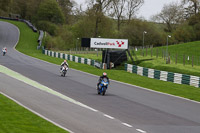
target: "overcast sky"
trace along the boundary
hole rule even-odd
[[[140,9],[137,14],[137,17],[141,17],[142,16],[146,19],[148,20],[151,16],[156,14],[160,12],[161,11],[164,4],[167,4],[173,2],[179,2],[182,0],[145,0],[145,3],[144,4]],[[78,4],[82,4],[85,5],[85,0],[75,0]]]
[[[146,19],[149,19],[151,16],[161,12],[162,8],[163,8],[164,4],[168,4],[172,2],[179,2],[180,4],[181,0],[145,0],[145,2],[143,6],[142,6],[138,12],[137,16],[140,17],[138,16],[142,16]]]

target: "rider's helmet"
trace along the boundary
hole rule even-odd
[[[105,72],[103,72],[103,76],[107,76],[107,73]]]

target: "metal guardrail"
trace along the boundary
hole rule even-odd
[[[4,19],[8,20],[19,21],[26,23],[34,32],[37,32],[37,28],[30,22],[28,20],[22,19],[17,19],[6,17],[0,17],[0,19]]]
[[[40,48],[42,45],[42,41],[44,36],[44,32],[41,30],[39,30],[39,34],[38,43],[37,49],[41,49]]]

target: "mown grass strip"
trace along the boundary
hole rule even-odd
[[[70,67],[79,70],[90,73],[96,75],[101,75],[104,71],[108,73],[108,75],[111,79],[131,84],[139,86],[153,90],[170,94],[186,98],[193,100],[200,101],[200,96],[199,98],[200,92],[200,88],[196,88],[191,86],[185,85],[181,85],[169,82],[160,81],[155,79],[152,79],[127,72],[123,70],[101,70],[89,65],[82,64],[69,61],[69,63]],[[34,33],[30,30],[32,29],[28,30],[24,28],[29,28],[24,24],[22,24],[18,22],[10,22],[12,23],[19,27],[21,34],[19,43],[17,47],[17,50],[30,56],[47,61],[56,64],[60,65],[60,63],[64,60],[62,59],[47,56],[43,54],[41,50],[36,50],[37,42],[37,36],[35,39],[34,41],[30,41],[26,38],[30,38],[30,35],[33,36],[35,35],[38,36],[39,35]],[[25,49],[28,47],[30,49]]]

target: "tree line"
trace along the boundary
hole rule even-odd
[[[186,42],[200,40],[200,14],[199,10],[200,6],[198,0],[183,0],[179,3],[174,2],[164,5],[160,13],[154,15],[148,21],[143,18],[138,18],[137,14],[140,8],[144,4],[144,0],[90,0],[83,6],[87,8],[83,10],[83,7],[72,0],[0,0],[0,16],[11,16],[14,14],[19,14],[21,18],[31,21],[37,28],[48,32],[48,35],[45,41],[46,47],[63,50],[75,47],[77,43],[80,47],[80,38],[87,37],[120,38],[129,39],[129,46],[152,45],[157,46],[166,45],[166,39],[169,34],[173,37],[169,39],[169,44],[173,44],[182,42]],[[144,32],[148,34],[143,34]]]

